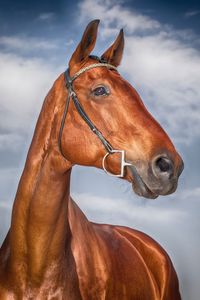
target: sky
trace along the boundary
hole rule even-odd
[[[125,45],[124,56],[119,71],[138,91],[148,109],[167,131],[184,160],[185,168],[180,178],[178,190],[173,195],[161,197],[154,201],[138,197],[132,191],[128,183],[108,176],[101,171],[93,168],[75,167],[72,176],[72,193],[73,197],[89,219],[98,222],[126,225],[141,230],[156,239],[168,252],[178,273],[183,300],[199,300],[200,289],[199,280],[200,265],[199,260],[200,236],[200,161],[199,156],[200,144],[200,4],[196,1],[121,0],[117,1],[112,0],[52,1],[1,1],[0,1],[0,172],[0,241],[2,241],[9,227],[11,210],[15,194],[35,125],[44,97],[59,74],[65,70],[69,59],[81,37],[84,29],[88,22],[97,18],[101,20],[96,48],[93,53],[99,55],[111,44],[123,26],[125,34]]]

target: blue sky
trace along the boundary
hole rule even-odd
[[[37,117],[44,98],[57,76],[67,67],[67,63],[88,22],[99,17],[101,20],[95,54],[101,54],[115,38],[121,26],[125,32],[125,50],[120,72],[139,92],[148,108],[169,134],[184,159],[185,169],[180,179],[179,188],[175,194],[152,201],[137,197],[131,190],[130,184],[106,176],[103,172],[90,168],[75,167],[73,174],[72,187],[73,196],[89,218],[95,221],[127,225],[141,230],[151,235],[164,246],[172,258],[179,275],[183,299],[199,300],[200,289],[199,282],[200,267],[198,250],[200,246],[199,232],[200,228],[200,161],[199,157],[200,141],[200,50],[200,4],[196,1],[148,1],[143,0],[127,1],[100,0],[67,1],[31,1],[0,1],[0,166],[0,240],[2,240],[9,226],[11,207]]]
[[[32,34],[35,32],[38,34],[38,27],[33,25],[33,20],[37,19],[39,14],[47,13],[52,13],[56,15],[53,25],[62,31],[64,29],[64,25],[67,24],[73,27],[75,26],[74,22],[70,24],[76,13],[78,1],[49,1],[45,0],[41,1],[37,0],[33,1],[13,1],[15,0],[5,1],[0,0],[1,10],[1,28],[1,32],[11,33],[12,34],[18,31],[25,31]],[[159,21],[169,23],[174,25],[179,29],[191,29],[197,32],[200,30],[200,24],[199,15],[200,5],[198,0],[185,1],[177,0],[173,1],[145,0],[128,0],[126,1],[121,1],[122,5],[132,10],[136,10],[158,20]],[[44,33],[43,32],[51,34],[51,30],[48,30],[47,26],[42,26],[40,34]]]

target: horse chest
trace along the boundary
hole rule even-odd
[[[30,278],[30,271],[27,265],[20,262],[16,267],[15,265],[15,271],[13,271],[14,268],[8,266],[10,265],[9,256],[8,256],[3,254],[9,253],[9,245],[6,245],[1,253],[1,257],[5,257],[4,260],[0,259],[0,300],[51,300],[55,299],[60,300],[80,300],[82,299],[80,294],[77,275],[75,269],[74,262],[66,259],[55,265],[56,266],[52,265],[44,270],[44,274],[35,278]],[[5,258],[7,256],[7,260]]]
[[[5,282],[4,283],[4,284],[0,286],[0,299],[3,300],[56,300],[82,300],[79,290],[78,286],[76,286],[75,281],[70,288],[68,283],[67,285],[67,279],[65,283],[60,283],[60,285],[55,286],[55,283],[51,281],[47,282],[40,283],[40,287],[34,286],[30,283],[25,287],[19,286],[15,286],[11,285],[9,281]]]

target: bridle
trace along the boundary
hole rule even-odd
[[[104,171],[109,175],[117,177],[124,177],[124,167],[127,166],[132,166],[132,164],[125,161],[125,150],[118,150],[113,148],[110,143],[106,140],[102,134],[93,123],[87,115],[78,99],[76,92],[74,91],[73,84],[74,80],[78,77],[83,73],[91,69],[98,67],[107,67],[107,68],[112,70],[112,69],[117,71],[116,67],[108,63],[96,56],[90,56],[90,58],[97,59],[99,63],[95,63],[80,69],[80,70],[71,77],[70,77],[68,68],[64,73],[66,82],[66,86],[68,90],[68,95],[63,115],[61,123],[60,131],[59,132],[58,143],[60,151],[63,157],[66,159],[62,151],[62,147],[61,142],[63,129],[65,124],[65,121],[67,114],[69,106],[70,100],[72,98],[74,104],[79,114],[89,127],[92,131],[98,137],[105,148],[107,152],[104,156],[102,162],[102,166]],[[108,156],[113,154],[115,153],[119,153],[121,157],[121,164],[120,173],[118,174],[113,174],[108,171],[105,166],[106,160]]]

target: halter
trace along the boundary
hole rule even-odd
[[[102,162],[102,166],[104,171],[109,175],[117,177],[124,177],[124,167],[127,166],[131,166],[133,165],[125,161],[125,150],[121,150],[113,149],[113,148],[110,143],[106,140],[102,134],[92,122],[84,110],[81,104],[78,99],[77,95],[73,88],[73,81],[83,73],[91,69],[98,67],[107,67],[107,68],[112,70],[112,69],[117,71],[117,68],[114,66],[105,62],[105,61],[96,56],[90,56],[90,58],[96,59],[100,62],[92,64],[81,69],[71,77],[70,77],[68,68],[64,73],[66,82],[66,86],[68,90],[68,95],[63,115],[61,123],[60,131],[59,132],[58,143],[60,151],[63,157],[66,158],[63,153],[62,151],[62,147],[61,142],[63,129],[65,124],[65,121],[67,114],[69,106],[70,100],[72,98],[74,104],[79,114],[89,127],[92,131],[98,137],[105,148],[107,152],[104,156]],[[105,166],[106,160],[108,156],[113,154],[115,153],[119,153],[121,157],[121,164],[120,173],[118,174],[113,174],[108,171]]]

